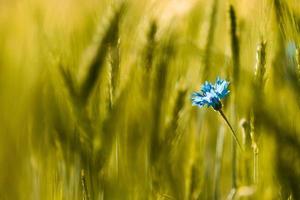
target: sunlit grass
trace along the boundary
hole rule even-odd
[[[300,46],[300,6],[297,0],[237,1],[229,3],[221,0],[207,1],[125,1],[53,1],[1,1],[0,12],[0,111],[0,131],[2,138],[0,145],[0,199],[202,199],[300,199],[300,111]],[[227,125],[213,109],[192,107],[192,91],[199,91],[202,82],[213,81],[219,76],[230,81],[230,95],[224,99],[222,111],[238,138],[234,140]],[[237,139],[241,144],[241,150],[236,145]]]

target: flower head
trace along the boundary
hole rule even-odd
[[[213,84],[207,81],[202,85],[200,91],[198,92],[193,92],[192,97],[192,104],[196,106],[202,107],[207,106],[207,107],[211,106],[216,110],[220,110],[222,107],[221,99],[225,98],[229,93],[230,92],[228,88],[229,84],[229,82],[218,77],[217,76],[216,82]]]

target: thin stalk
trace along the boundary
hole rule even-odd
[[[235,141],[233,141],[237,139],[236,138],[232,138],[232,186],[233,188],[237,188],[237,150],[236,146],[237,146]],[[241,147],[239,143],[239,147],[241,150]]]
[[[248,120],[244,119],[242,119],[240,125],[242,130],[243,140],[242,142],[244,149],[245,152],[243,158],[243,170],[244,184],[246,185],[250,185],[251,183],[251,173],[252,167],[250,164],[252,161],[251,139],[251,130],[250,123]]]
[[[259,169],[258,162],[258,154],[259,156],[258,151],[254,151],[254,164],[253,162],[254,166],[253,165],[254,169],[254,174],[253,172],[254,179],[254,183],[257,184],[258,182],[258,167]]]
[[[231,4],[229,8],[230,30],[230,42],[231,46],[232,62],[232,81],[234,86],[233,89],[233,95],[234,93],[233,100],[234,104],[232,106],[232,117],[234,121],[237,121],[236,115],[237,107],[237,101],[236,96],[238,93],[237,86],[239,85],[240,63],[240,51],[239,38],[237,32],[237,20],[236,13],[234,8]],[[232,183],[231,198],[233,199],[236,193],[237,181],[237,157],[236,142],[239,146],[240,150],[242,150],[241,146],[232,127],[222,111],[220,111],[220,113],[230,128],[233,134],[235,142],[232,139]]]
[[[265,82],[265,75],[266,67],[265,69],[266,59],[266,42],[262,41],[257,47],[256,56],[255,76],[254,83],[254,90],[257,102],[261,102],[263,98],[263,93]],[[251,131],[250,136],[251,136],[253,152],[253,180],[256,185],[258,183],[259,159],[259,148],[258,143],[259,137],[259,133],[257,125],[258,121],[257,119],[258,115],[258,111],[260,108],[260,104],[254,103],[253,110],[252,109]]]
[[[232,127],[230,123],[225,115],[221,109],[219,110],[218,111],[229,127],[232,133],[233,137],[238,145],[240,149],[241,151],[242,149],[241,144],[239,142],[235,132]]]
[[[114,104],[114,100],[115,102],[117,88],[119,80],[120,60],[120,45],[119,32],[119,28],[118,26],[116,30],[117,38],[119,38],[115,40],[111,43],[110,50],[110,54],[111,58],[110,65],[110,85],[109,84],[110,89],[109,96],[110,96],[109,101],[110,99],[109,105],[110,112]],[[118,178],[119,170],[119,155],[120,143],[119,134],[116,134],[115,145],[115,156],[116,170],[116,174]]]
[[[234,199],[235,195],[236,195],[237,181],[237,161],[237,142],[234,141],[238,138],[231,137],[231,151],[232,155],[231,160],[232,174],[231,172],[232,178],[232,188],[230,193],[232,194],[231,198],[229,199]],[[233,122],[237,122],[234,120],[238,120],[236,118],[235,111],[236,113],[236,108],[235,106],[237,105],[236,100],[236,95],[234,94],[233,96],[234,104],[231,105],[231,110]],[[233,129],[231,126],[231,130]],[[241,148],[239,144],[240,150]],[[233,89],[235,89],[234,87]],[[228,123],[228,120],[227,121]]]
[[[82,168],[81,173],[81,180],[83,192],[83,200],[88,200],[90,199],[89,196],[88,190],[86,182],[86,179],[85,172]]]
[[[237,33],[237,20],[235,10],[233,6],[231,4],[229,8],[230,25],[231,51],[232,55],[233,73],[232,75],[233,79],[233,83],[236,84],[239,82],[240,61],[240,56],[239,39]]]
[[[217,142],[216,155],[215,173],[214,182],[214,199],[216,200],[220,199],[220,189],[221,183],[220,179],[221,173],[222,163],[222,159],[224,147],[224,140],[225,132],[224,127],[223,125],[219,131]]]

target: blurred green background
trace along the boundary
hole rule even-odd
[[[212,0],[130,0],[126,1],[100,0],[0,0],[0,200],[29,199],[201,199],[300,199],[300,50],[300,0],[242,0],[238,1]],[[215,81],[217,75],[230,81],[230,94],[224,103],[224,111],[232,124],[243,146],[243,151],[236,148],[229,129],[218,113],[209,108],[192,107],[190,98],[192,92],[198,90],[204,81]]]

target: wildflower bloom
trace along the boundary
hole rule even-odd
[[[235,140],[239,146],[240,149],[242,149],[234,130],[233,129],[227,118],[222,110],[222,105],[221,100],[226,97],[229,93],[230,92],[228,88],[229,86],[229,82],[218,77],[217,77],[216,81],[214,84],[207,81],[201,86],[201,88],[199,92],[194,92],[193,91],[191,101],[192,99],[192,105],[194,105],[200,107],[200,108],[205,106],[210,107],[210,106],[214,108],[214,110],[218,111],[222,118],[223,118],[230,129],[232,133]]]
[[[194,92],[192,95],[192,104],[196,106],[201,107],[207,106],[208,107],[213,107],[216,111],[221,110],[222,106],[221,99],[225,98],[229,93],[230,92],[228,88],[229,86],[229,82],[218,77],[217,76],[216,82],[213,84],[207,81],[202,85],[200,91],[198,92]]]

